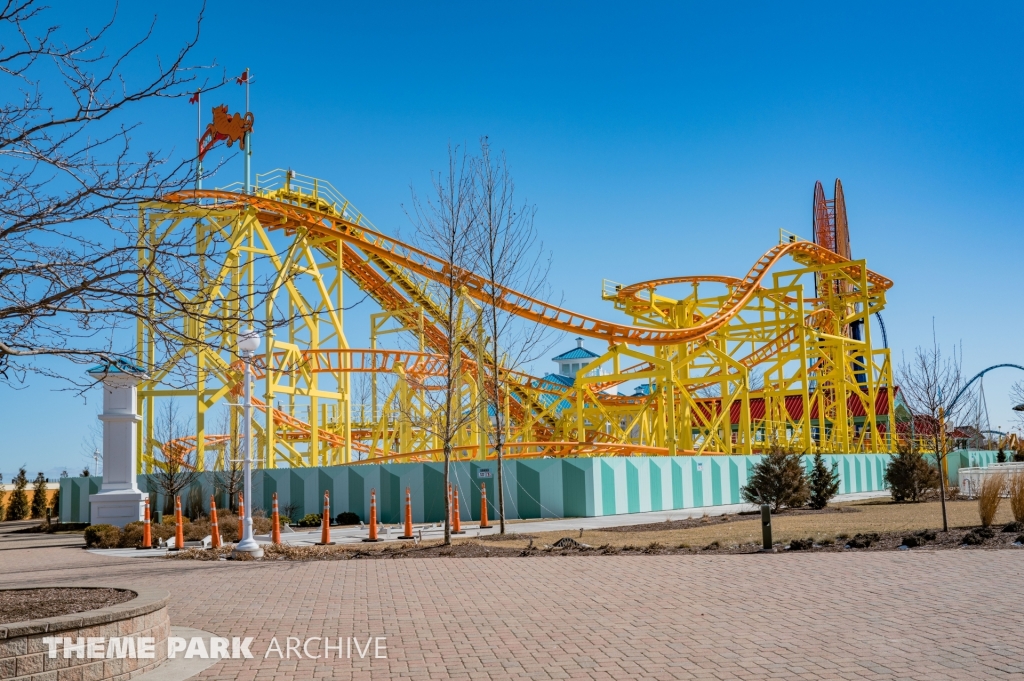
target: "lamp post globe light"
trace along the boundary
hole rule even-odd
[[[244,373],[243,435],[244,439],[243,452],[243,474],[244,516],[242,520],[242,537],[233,552],[238,553],[246,553],[258,558],[263,556],[263,550],[255,540],[253,534],[252,510],[253,509],[251,475],[252,447],[251,420],[251,362],[255,352],[260,346],[261,338],[255,329],[247,328],[238,335],[237,348],[243,359]]]

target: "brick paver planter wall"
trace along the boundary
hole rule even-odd
[[[74,614],[0,625],[0,679],[22,681],[98,681],[110,679],[123,681],[139,675],[163,663],[167,657],[167,639],[170,629],[167,605],[171,596],[165,589],[136,588],[137,597],[124,603]],[[152,644],[152,657],[140,657],[136,647],[141,639]],[[51,655],[51,638],[57,638],[55,657]],[[72,649],[65,651],[64,638],[72,640]],[[74,649],[80,638],[83,647],[81,651]],[[112,638],[120,639],[113,648],[109,645]],[[89,638],[94,639],[91,651],[89,647]],[[123,639],[131,639],[130,645]],[[102,646],[95,645],[101,640]]]

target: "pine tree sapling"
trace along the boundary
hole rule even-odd
[[[1000,447],[997,453],[997,463],[1005,463],[1007,460],[1007,456],[1002,447]]]
[[[890,460],[885,471],[885,482],[890,488],[892,499],[896,502],[917,502],[922,500],[926,492],[936,489],[939,485],[939,472],[918,452],[912,451],[908,448],[902,448],[897,454],[890,455]]]
[[[773,447],[754,467],[747,485],[742,488],[742,496],[746,502],[757,505],[768,504],[774,513],[784,507],[800,507],[807,503],[810,492],[801,454],[790,453],[779,447]]]
[[[11,494],[6,516],[6,520],[21,520],[28,517],[30,510],[26,492],[25,492],[28,482],[25,468],[20,468],[13,482],[15,486],[14,490]]]
[[[36,519],[44,517],[47,506],[47,488],[46,479],[43,472],[39,472],[33,482],[33,498],[31,504],[31,518]]]
[[[840,477],[838,473],[838,462],[833,463],[832,469],[826,467],[823,457],[820,453],[815,453],[813,461],[813,466],[809,477],[810,495],[809,505],[815,509],[823,509],[838,492],[840,484]]]

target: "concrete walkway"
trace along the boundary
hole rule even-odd
[[[171,592],[170,623],[226,637],[254,637],[252,659],[218,660],[194,678],[204,681],[388,680],[641,679],[702,681],[771,679],[868,681],[1024,678],[1019,632],[1024,631],[1024,553],[1011,550],[935,550],[675,556],[671,555],[408,559],[291,562],[145,561],[101,557],[82,550],[82,535],[14,535],[0,522],[0,572],[3,588],[63,585],[160,587]],[[363,656],[345,643],[351,637],[365,646],[370,637],[381,637],[386,649]],[[273,653],[275,640],[285,650],[289,643],[313,641],[308,651]],[[330,637],[333,655],[315,637]]]

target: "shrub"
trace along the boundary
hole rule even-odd
[[[30,510],[31,518],[36,519],[44,517],[47,506],[47,494],[46,479],[43,472],[39,472],[34,481],[34,493]]]
[[[87,548],[117,548],[120,544],[120,539],[121,531],[118,527],[107,524],[100,524],[87,527],[84,534]]]
[[[1018,450],[1014,452],[1013,459],[1014,462],[1024,462],[1024,450]]]
[[[986,476],[982,483],[978,498],[979,506],[979,514],[982,526],[987,528],[992,524],[1002,498],[1001,494],[1006,480],[1006,476],[1002,474],[991,475]]]
[[[810,493],[807,479],[802,461],[802,455],[789,452],[774,445],[767,454],[754,466],[748,484],[743,487],[742,496],[746,502],[757,505],[768,504],[774,513],[784,507],[800,507],[807,503]]]
[[[360,519],[358,515],[350,511],[340,513],[336,518],[337,525],[355,525],[360,523]]]
[[[856,549],[867,548],[871,546],[874,543],[878,541],[879,537],[878,533],[865,533],[867,534],[858,533],[853,538],[848,541],[848,545],[852,548]]]
[[[309,527],[319,526],[321,523],[321,515],[319,514],[310,513],[306,515],[299,521],[298,526]]]
[[[1017,522],[1024,522],[1024,472],[1016,472],[1008,479],[1008,492],[1009,500],[1014,517]]]
[[[6,515],[6,520],[20,520],[28,517],[30,511],[27,497],[25,490],[28,482],[25,468],[20,468],[14,479],[15,488],[10,497]]]
[[[798,539],[793,539],[790,543],[789,550],[794,551],[807,550],[813,548],[814,542],[812,538],[802,540]]]
[[[815,453],[813,461],[813,466],[809,478],[810,497],[809,506],[815,509],[824,509],[839,490],[840,480],[838,472],[838,463],[834,462],[831,469],[826,467],[823,457],[820,453]]]
[[[1007,461],[1007,457],[1002,447],[1000,447],[997,453],[997,463],[1004,463]]]
[[[927,530],[916,532],[915,536],[925,542],[935,541],[937,536],[935,532]]]
[[[896,502],[918,502],[922,500],[926,492],[936,489],[939,485],[939,473],[920,453],[908,450],[891,455],[885,474],[885,482],[890,488],[892,499]]]
[[[121,530],[118,542],[118,546],[122,548],[130,548],[142,546],[142,541],[144,526],[144,522],[137,521],[129,523]],[[175,536],[175,531],[174,526],[151,524],[151,534],[152,542],[154,546],[158,544],[160,539],[166,540]],[[186,540],[188,536],[186,533]]]
[[[291,524],[292,521],[290,517],[282,515],[279,514],[279,523],[280,525]]]
[[[917,547],[923,543],[919,537],[911,535],[913,536],[907,536],[902,539],[902,544],[908,548],[913,548]]]
[[[1024,522],[1014,521],[1009,523],[1003,527],[1002,532],[1007,533],[1024,532]]]
[[[962,544],[969,545],[980,545],[984,543],[984,538],[980,535],[974,531],[970,531],[964,536],[962,540]]]

